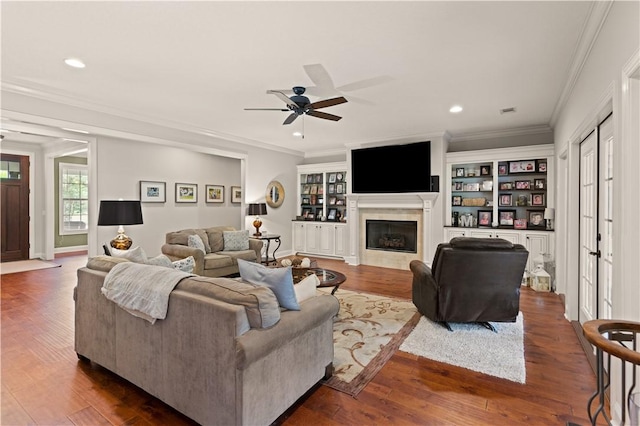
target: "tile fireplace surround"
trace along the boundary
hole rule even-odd
[[[434,204],[439,193],[410,193],[408,194],[348,194],[348,217],[357,219],[356,226],[350,226],[350,237],[349,256],[346,257],[346,261],[351,264],[361,264],[409,270],[410,260],[419,259],[430,265],[433,255],[433,249],[441,240],[441,232],[433,232],[434,210]],[[389,220],[416,221],[418,234],[417,253],[410,253],[370,250],[366,249],[366,220]]]

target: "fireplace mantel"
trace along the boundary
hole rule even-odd
[[[435,193],[396,193],[392,194],[347,194],[348,214],[351,224],[350,229],[350,240],[349,255],[345,259],[348,263],[356,265],[360,263],[363,251],[367,248],[363,246],[361,235],[362,231],[359,225],[361,213],[374,209],[401,210],[420,210],[422,219],[422,233],[419,237],[422,249],[420,256],[423,261],[429,264],[433,256],[431,248],[433,244],[431,240],[435,237],[432,231],[432,219],[434,204],[439,194]]]

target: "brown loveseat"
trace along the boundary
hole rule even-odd
[[[521,245],[497,238],[469,238],[459,237],[438,246],[433,261],[431,269],[421,261],[415,260],[410,263],[410,268],[413,274],[412,299],[419,312],[431,320],[444,323],[451,322],[482,322],[515,322],[519,311],[520,287],[529,252]]]
[[[248,250],[225,250],[224,241],[224,232],[235,232],[235,228],[228,226],[220,226],[201,229],[188,229],[166,233],[166,242],[160,250],[173,261],[193,256],[195,260],[194,274],[203,276],[218,277],[233,275],[239,273],[237,259],[241,259],[254,262],[259,262],[262,256],[261,252],[263,243],[260,239],[248,238]],[[205,253],[196,248],[188,246],[188,235],[199,235],[204,244]]]
[[[152,324],[127,312],[105,297],[101,291],[108,270],[125,259],[98,256],[89,260],[88,266],[78,270],[78,284],[74,291],[75,307],[75,349],[80,359],[94,362],[120,376],[203,425],[267,425],[277,419],[282,413],[326,375],[333,360],[333,317],[338,313],[339,304],[335,296],[319,295],[301,302],[299,311],[280,310],[277,300],[269,288],[239,282],[234,279],[196,276],[182,279],[170,294],[166,317]],[[159,266],[140,265],[139,268],[163,268]]]

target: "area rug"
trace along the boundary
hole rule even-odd
[[[334,323],[334,375],[323,384],[355,397],[378,372],[395,352],[404,338],[408,335],[418,321],[420,316],[412,302],[407,300],[339,289],[334,295],[340,300],[340,311]]]
[[[492,331],[478,324],[471,324],[449,323],[453,331],[449,331],[441,325],[422,317],[416,327],[400,346],[400,350],[406,352],[434,360],[523,384],[526,382],[523,335],[523,316],[520,312],[515,323],[507,323],[491,322],[497,332]]]
[[[51,262],[41,260],[37,259],[33,259],[29,260],[17,261],[9,262],[5,262],[0,264],[0,274],[6,274],[51,268],[58,267],[62,265]]]

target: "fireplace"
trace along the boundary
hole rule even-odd
[[[417,253],[417,221],[391,220],[366,220],[366,249],[410,253]]]

